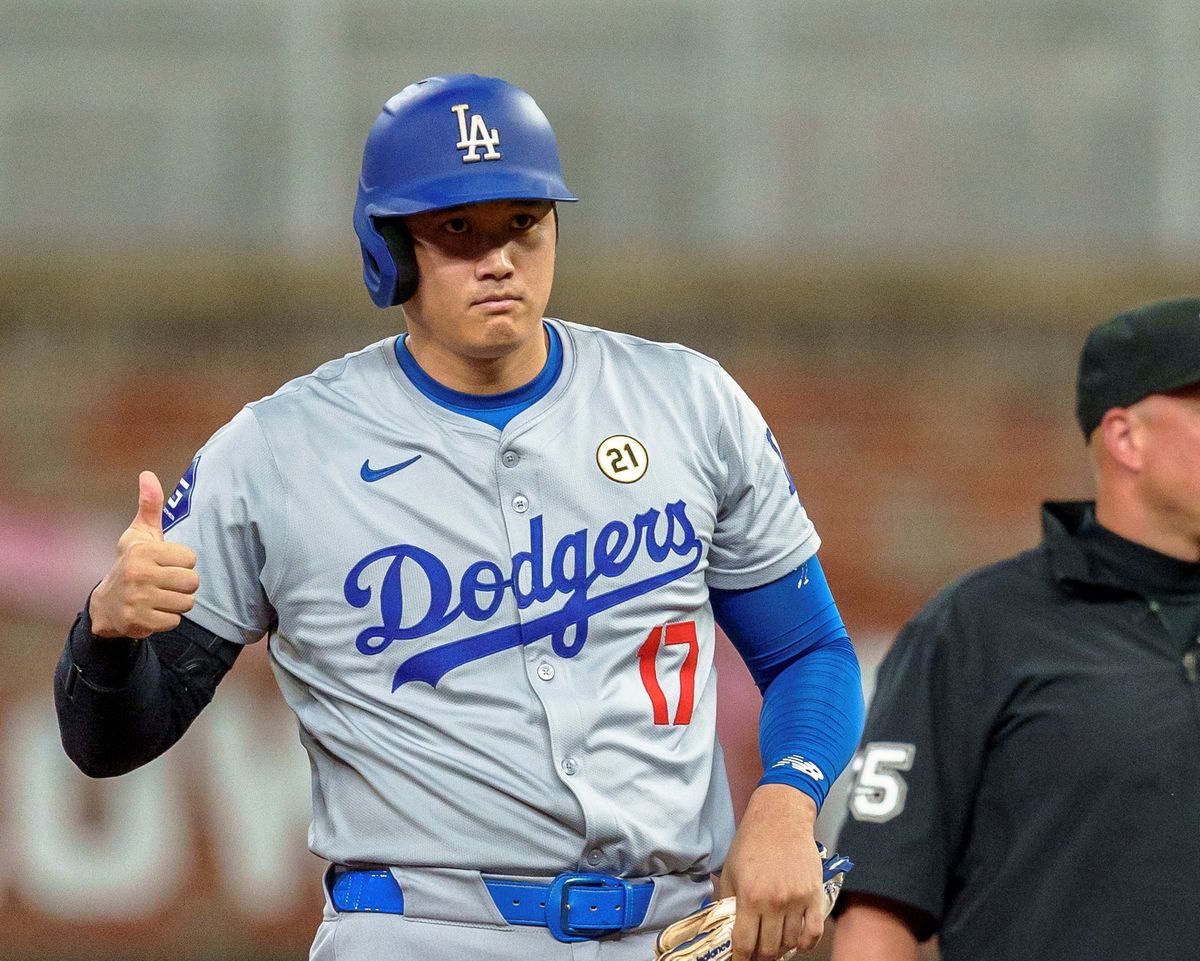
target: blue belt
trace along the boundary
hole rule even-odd
[[[484,878],[484,882],[499,912],[509,924],[546,927],[557,940],[565,942],[587,941],[614,932],[638,927],[645,918],[654,888],[652,879],[635,883],[609,875],[590,873],[563,873],[549,883]],[[333,905],[340,912],[372,912],[404,914],[403,891],[388,870],[348,870],[336,876],[331,892]]]

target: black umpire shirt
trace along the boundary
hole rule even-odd
[[[1043,509],[1044,541],[1039,547],[967,575],[934,598],[902,631],[882,664],[859,755],[847,820],[837,846],[857,863],[844,888],[906,903],[923,922],[920,938],[938,933],[943,961],[1194,961],[1200,954],[1200,724],[1200,564],[1184,563],[1125,540],[1096,525],[1088,503],[1047,503]]]

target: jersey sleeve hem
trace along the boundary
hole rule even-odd
[[[885,885],[862,884],[858,878],[853,888],[849,884],[851,876],[849,873],[843,883],[842,897],[835,905],[832,916],[836,919],[858,895],[873,901],[891,902],[899,909],[905,909],[903,917],[912,927],[913,933],[919,942],[927,941],[940,931],[941,921],[939,914],[926,905],[922,905],[910,895],[899,893]],[[900,911],[893,911],[899,915]]]
[[[744,590],[759,587],[772,582],[792,572],[809,560],[816,554],[821,544],[820,539],[815,529],[811,529],[809,534],[792,550],[769,564],[754,568],[745,568],[733,571],[720,571],[710,568],[706,575],[707,587],[722,590]]]
[[[194,607],[186,614],[186,618],[220,638],[231,643],[246,645],[257,642],[265,635],[266,631],[255,628],[247,628],[229,620],[216,611],[206,607],[197,601]]]

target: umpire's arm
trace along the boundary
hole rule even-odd
[[[917,909],[892,899],[861,893],[848,893],[843,890],[841,912],[836,922],[837,931],[833,943],[831,961],[918,961],[918,930],[928,926],[930,919]]]

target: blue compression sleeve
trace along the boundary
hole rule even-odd
[[[858,661],[817,558],[813,557],[797,570],[765,586],[742,591],[709,590],[715,618],[739,652],[764,696],[759,729],[760,752],[765,772],[759,783],[787,783],[808,794],[820,807],[833,781],[849,762],[861,736],[865,714]]]

